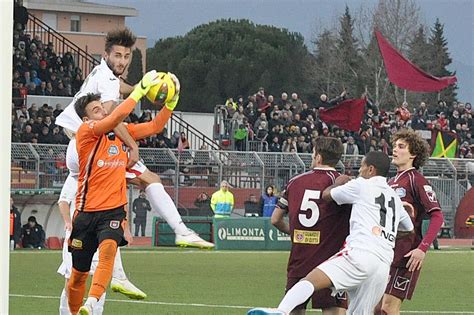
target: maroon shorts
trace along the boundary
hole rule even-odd
[[[390,271],[390,275],[389,282],[386,289],[385,293],[396,297],[402,300],[402,301],[406,299],[410,300],[411,299],[416,286],[417,281],[421,270],[418,270],[413,272],[409,272],[407,268],[403,267],[395,267],[391,266]]]
[[[339,293],[334,296],[331,296],[332,290],[330,289],[322,289],[324,290],[315,291],[311,298],[312,302],[312,309],[323,309],[333,307],[338,307],[346,309],[348,308],[348,303],[347,294],[345,291],[343,294]],[[303,278],[287,278],[286,292],[298,282]],[[309,298],[307,301],[300,305],[294,309],[306,309],[306,306],[309,301]]]

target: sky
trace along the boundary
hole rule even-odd
[[[308,47],[312,49],[311,39],[314,39],[318,28],[328,26],[342,14],[347,3],[352,13],[362,5],[367,6],[374,6],[379,1],[373,0],[220,0],[86,0],[92,2],[137,8],[139,17],[126,18],[126,24],[138,35],[146,36],[149,47],[153,46],[157,39],[184,35],[196,26],[220,19],[248,19],[257,24],[272,25],[302,34]],[[456,70],[458,78],[458,99],[466,101],[474,101],[474,30],[474,1],[468,0],[416,0],[421,9],[421,16],[426,25],[432,27],[437,17],[444,26],[444,33],[448,43],[448,48],[453,62],[449,70]]]

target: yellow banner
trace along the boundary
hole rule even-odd
[[[315,231],[299,230],[295,229],[294,232],[293,239],[293,243],[302,244],[310,244],[314,245],[320,243],[320,231]]]

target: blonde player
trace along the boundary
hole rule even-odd
[[[350,181],[348,177],[343,175],[337,178],[334,185],[325,189],[321,197],[327,201],[333,200],[338,204],[353,204],[350,220],[350,233],[346,240],[346,244],[341,251],[311,271],[308,275],[289,290],[276,310],[268,309],[251,309],[248,314],[289,314],[294,308],[307,300],[315,291],[325,288],[331,288],[335,291],[347,291],[349,295],[349,303],[348,314],[366,315],[373,314],[375,306],[383,295],[388,279],[390,267],[394,255],[393,251],[397,230],[404,231],[413,231],[413,224],[400,199],[393,189],[388,186],[386,179],[390,166],[390,160],[385,153],[372,151],[364,157],[360,170],[360,177]]]

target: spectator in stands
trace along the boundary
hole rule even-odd
[[[262,216],[262,212],[261,205],[257,199],[256,195],[254,194],[249,194],[249,199],[244,202],[245,217],[246,216]]]
[[[329,100],[328,96],[325,94],[321,94],[320,97],[319,103],[315,106],[318,108],[326,108],[331,107],[335,105],[344,100],[347,95],[347,91],[344,89],[341,93],[340,95],[333,99]]]
[[[297,114],[301,112],[302,110],[302,102],[299,98],[297,93],[292,93],[291,98],[289,102],[293,111],[293,113]]]
[[[62,106],[59,102],[58,104],[57,102],[55,110],[54,109],[53,114],[54,118],[56,118],[59,114],[63,112]]]
[[[151,206],[149,201],[147,200],[145,190],[141,189],[138,197],[133,201],[132,208],[132,212],[135,213],[135,218],[132,220],[135,225],[135,236],[138,236],[140,228],[141,230],[141,236],[145,236],[146,225],[147,217],[147,212],[151,211]]]
[[[22,230],[22,246],[25,248],[29,248],[40,249],[44,248],[45,238],[45,233],[42,226],[38,224],[35,216],[29,216],[27,224],[23,225]]]
[[[220,184],[220,188],[218,191],[214,192],[211,198],[211,208],[214,213],[214,217],[219,218],[226,217],[230,217],[234,207],[234,198],[233,194],[229,190],[229,183],[224,180]]]
[[[13,239],[14,244],[14,248],[16,248],[20,243],[22,231],[21,228],[21,215],[17,208],[14,204],[13,198],[10,197],[10,241],[12,241]]]
[[[283,144],[282,148],[282,152],[297,152],[297,149],[296,144],[293,139],[292,137],[287,137],[286,141]]]
[[[248,129],[244,126],[246,125],[241,124],[235,131],[233,136],[234,138],[235,146],[235,150],[240,151],[245,151],[246,149],[246,143],[248,135]]]
[[[31,125],[27,124],[25,127],[25,129],[21,135],[21,142],[26,143],[31,143],[33,138],[36,138],[36,135],[32,132],[32,128]]]
[[[226,105],[227,114],[227,118],[232,118],[237,109],[237,104],[234,102],[232,97],[230,97],[226,100],[225,107]]]
[[[353,137],[351,136],[349,136],[347,140],[347,142],[343,143],[344,153],[344,155],[359,155],[359,151],[358,147],[355,143],[355,141]]]
[[[51,134],[50,130],[47,126],[43,126],[39,135],[38,136],[38,142],[41,143],[52,144],[53,142],[52,134]]]
[[[268,185],[265,190],[260,199],[261,211],[263,217],[271,217],[277,203],[278,199],[274,194],[274,186],[270,185]]]
[[[231,120],[232,128],[234,129],[238,127],[239,125],[243,124],[243,122],[245,118],[244,108],[243,105],[239,105],[238,109],[234,114]]]
[[[250,124],[254,124],[257,118],[257,112],[254,107],[254,103],[250,102],[246,105],[244,112],[245,116],[246,116]]]
[[[282,150],[282,149],[279,138],[276,134],[274,137],[273,135],[272,141],[269,147],[269,151],[272,152],[281,152]]]
[[[255,96],[256,102],[257,111],[260,113],[266,113],[266,112],[271,105],[267,101],[267,97],[265,96],[265,92],[263,87],[260,87]]]
[[[187,138],[185,133],[183,132],[181,132],[180,135],[180,137],[178,141],[178,150],[185,150],[190,149],[190,145]]]
[[[401,106],[402,107],[398,107],[395,111],[395,114],[400,117],[400,119],[406,122],[407,121],[410,119],[411,115],[410,111],[408,107],[408,103],[405,101],[404,101]]]
[[[207,215],[211,210],[211,200],[207,193],[205,192],[203,192],[199,194],[194,202],[195,207],[198,209],[200,214],[205,214]]]
[[[281,97],[279,101],[278,99],[277,105],[278,105],[280,110],[283,109],[288,101],[288,94],[284,92],[281,95]]]
[[[261,121],[259,127],[258,125],[257,129],[255,133],[257,141],[258,140],[262,141],[266,141],[267,135],[268,137],[268,132],[267,121]]]

